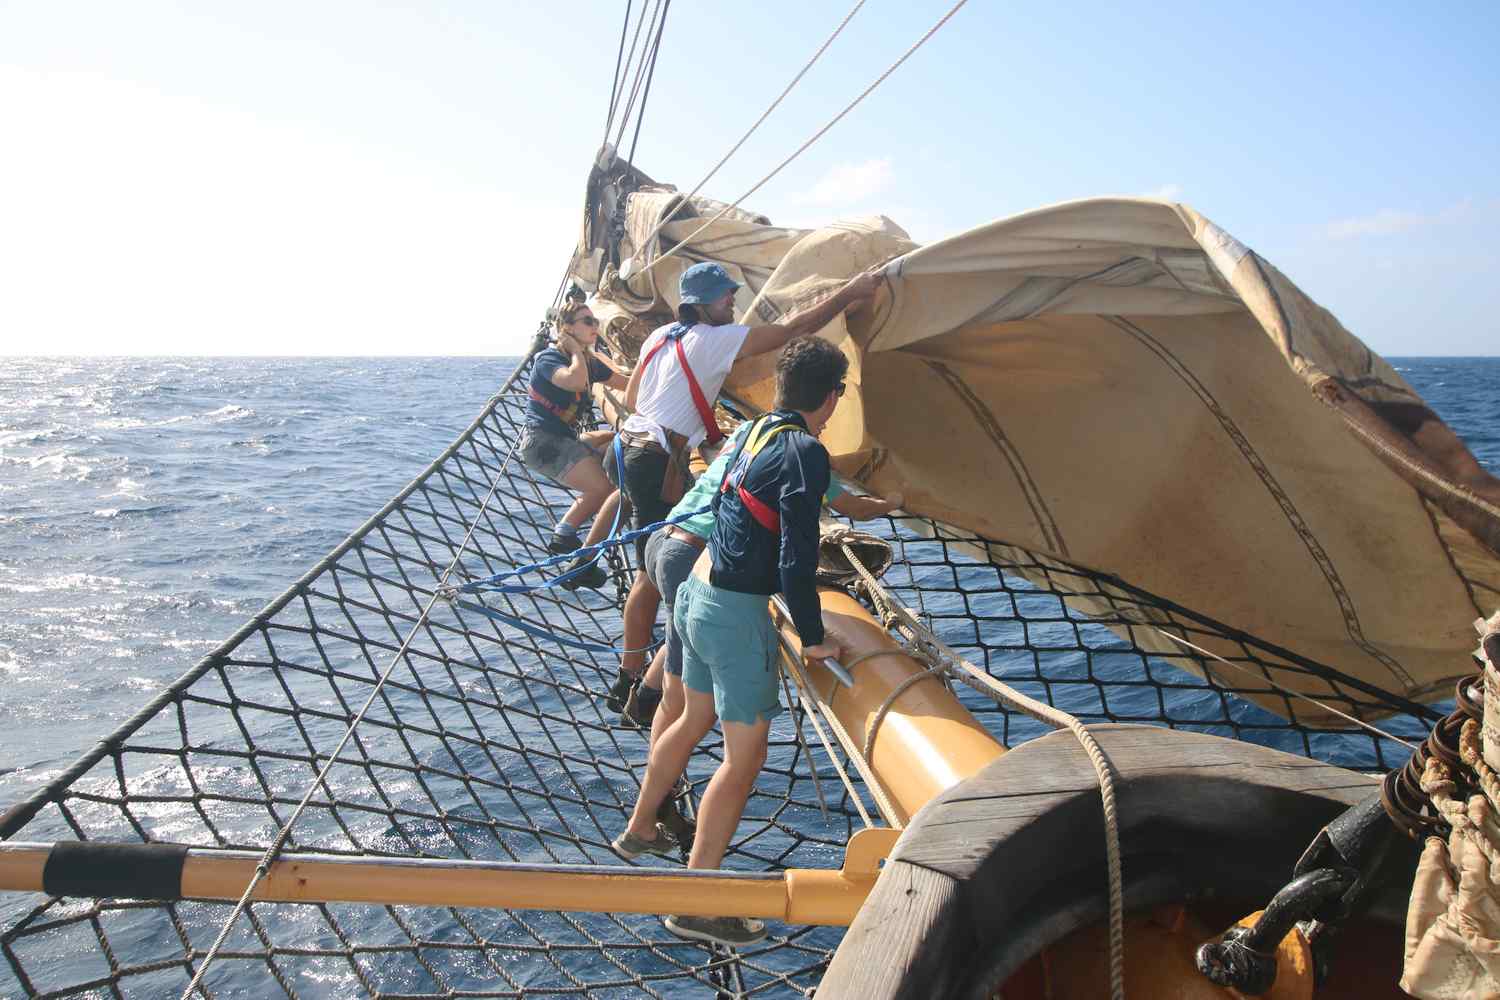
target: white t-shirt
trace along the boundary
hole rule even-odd
[[[649,432],[663,448],[669,448],[665,432],[672,431],[684,435],[690,447],[698,445],[706,436],[706,429],[695,405],[675,348],[669,344],[658,350],[639,380],[636,411],[623,424],[624,429],[637,432]],[[692,326],[680,340],[691,369],[706,400],[712,406],[750,330],[746,325],[711,326],[702,323]],[[642,346],[639,357],[643,359],[661,342],[672,323],[654,330]]]

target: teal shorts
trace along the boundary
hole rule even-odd
[[[764,717],[768,722],[781,712],[776,661],[777,634],[769,614],[767,596],[718,589],[691,575],[680,585],[673,610],[675,629],[682,644],[683,683],[693,691],[713,694],[716,712],[721,720],[750,725]]]

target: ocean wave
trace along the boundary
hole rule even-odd
[[[108,588],[110,592],[117,593],[128,585],[127,581],[121,578],[76,572],[47,577],[30,578],[27,582],[0,581],[0,592],[5,592],[26,594],[73,590],[97,591]]]
[[[215,423],[222,423],[240,420],[255,416],[256,412],[252,409],[235,404],[227,404],[217,409],[202,413],[178,415],[159,422],[158,426],[174,425],[199,420],[204,420]]]

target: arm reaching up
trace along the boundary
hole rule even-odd
[[[815,333],[841,313],[864,304],[873,298],[882,279],[880,270],[876,269],[861,273],[848,281],[841,289],[824,302],[781,323],[758,326],[751,328],[737,356],[743,358],[778,350],[797,337]]]

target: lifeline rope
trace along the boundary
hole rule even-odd
[[[878,579],[871,574],[847,543],[839,543],[845,557],[860,576],[868,592],[885,613],[900,621],[915,639],[942,652],[943,658],[929,664],[929,671],[942,668],[970,686],[1008,704],[1045,723],[1068,730],[1078,739],[1094,768],[1100,787],[1105,833],[1109,899],[1110,980],[1112,1000],[1124,1000],[1123,879],[1113,770],[1102,750],[1082,722],[1073,715],[1029,697],[973,666],[953,651],[898,604],[891,600]],[[873,746],[874,734],[873,726],[866,746]],[[925,679],[928,673],[913,679]]]
[[[662,261],[674,255],[707,229],[740,205],[804,152],[856,107],[926,42],[964,6],[967,0],[960,0],[851,102],[810,137],[790,155],[731,203],[670,249],[644,265],[638,273],[646,273]]]

